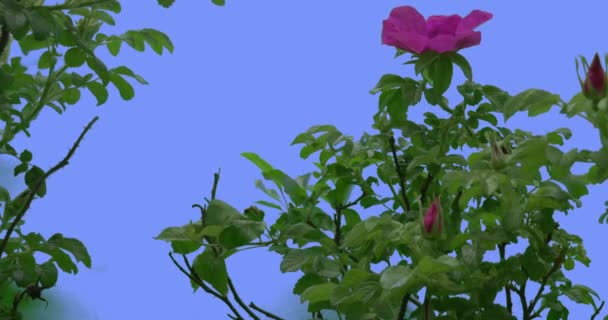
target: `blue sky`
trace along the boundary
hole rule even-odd
[[[312,160],[300,160],[298,146],[288,147],[295,136],[315,124],[334,124],[343,132],[358,138],[364,131],[371,132],[372,115],[376,112],[378,98],[368,93],[383,73],[413,76],[413,68],[401,65],[405,58],[393,59],[394,49],[380,44],[381,24],[393,7],[406,4],[416,7],[423,15],[454,14],[465,15],[476,8],[494,13],[494,18],[477,29],[482,31],[482,45],[460,51],[471,62],[475,82],[495,85],[513,94],[529,88],[542,88],[561,95],[565,101],[580,91],[573,60],[582,53],[590,60],[595,52],[608,53],[608,45],[600,25],[608,11],[607,1],[426,1],[228,1],[227,7],[219,8],[204,0],[193,1],[179,0],[169,11],[155,5],[153,1],[124,1],[117,28],[107,30],[118,33],[127,29],[150,27],[166,32],[175,43],[175,53],[158,57],[151,51],[141,54],[124,47],[121,56],[113,59],[105,50],[99,50],[110,66],[127,65],[150,81],[148,86],[136,86],[136,98],[124,103],[115,91],[108,104],[98,108],[88,95],[62,115],[46,109],[31,127],[32,138],[17,137],[14,145],[32,150],[35,164],[47,169],[63,157],[86,123],[96,115],[101,116],[70,163],[47,182],[48,195],[34,204],[26,216],[24,231],[41,231],[46,237],[56,232],[83,240],[93,257],[92,271],[81,266],[78,276],[62,274],[46,314],[61,314],[61,319],[225,319],[228,310],[220,301],[200,292],[193,294],[188,281],[168,259],[169,245],[152,239],[165,227],[183,224],[198,217],[198,211],[190,206],[209,196],[214,172],[222,170],[217,197],[242,210],[265,196],[253,186],[262,174],[239,153],[254,152],[293,177],[313,170]],[[297,306],[298,299],[290,293],[299,274],[280,274],[280,256],[260,249],[243,252],[228,260],[228,269],[241,296],[288,319],[304,318],[304,306]],[[574,282],[591,286],[603,297],[608,299],[608,282],[601,280],[608,266],[604,245],[608,226],[596,223],[606,199],[605,185],[592,186],[583,206],[568,216],[560,215],[560,224],[572,233],[582,235],[592,263],[589,269],[581,266],[569,273]],[[554,111],[537,118],[527,119],[525,114],[514,116],[507,125],[539,133],[567,126],[575,133],[565,148],[599,148],[598,132],[580,119],[567,119]],[[9,178],[14,163],[2,163],[1,181],[10,181],[13,196],[25,185]],[[572,319],[588,319],[591,309],[570,304]],[[418,121],[422,112],[435,110],[423,103],[412,111]],[[452,106],[460,100],[454,88],[446,94]],[[23,61],[34,69],[37,61],[31,56]],[[464,78],[457,70],[453,83],[460,84]],[[267,217],[274,220],[278,213],[268,210]]]

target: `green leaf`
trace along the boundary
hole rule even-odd
[[[303,265],[312,259],[316,255],[312,251],[305,249],[292,249],[285,255],[284,255],[283,259],[280,265],[280,269],[282,273],[291,272],[295,272],[301,269]]]
[[[273,170],[263,172],[264,179],[270,180],[274,182],[279,186],[283,187],[284,191],[288,194],[295,204],[297,206],[301,205],[305,201],[307,194],[305,190],[293,179],[280,170],[276,169],[271,169]]]
[[[91,258],[86,248],[82,242],[76,238],[72,238],[64,237],[61,233],[57,233],[49,238],[48,242],[57,244],[61,248],[71,253],[75,258],[77,262],[82,262],[87,268],[91,268]]]
[[[2,186],[0,186],[0,202],[6,202],[10,201],[10,194],[7,189]]]
[[[175,0],[158,0],[158,4],[166,8],[168,8],[172,6],[174,4]]]
[[[226,265],[224,260],[215,256],[215,255],[211,249],[207,248],[204,252],[200,254],[194,259],[192,267],[201,279],[207,282],[223,296],[226,296],[228,289],[228,278]]]
[[[452,63],[456,64],[462,71],[466,78],[470,81],[472,81],[472,69],[466,58],[458,53],[454,52],[451,52],[448,56]]]
[[[558,104],[561,100],[559,95],[550,93],[548,91],[536,89],[528,89],[508,99],[502,108],[502,110],[504,117],[504,121],[506,121],[512,116],[519,111],[528,110],[528,116],[533,117],[549,111],[552,106]]]
[[[67,50],[64,55],[65,64],[70,67],[77,67],[81,66],[85,63],[86,59],[86,54],[84,50],[82,48],[78,47],[74,47]]]
[[[294,286],[293,293],[297,295],[301,295],[305,290],[314,285],[325,283],[327,283],[327,280],[323,277],[319,276],[315,274],[306,274],[300,278],[296,283]]]
[[[264,160],[258,155],[254,153],[248,152],[244,152],[240,154],[254,164],[262,171],[269,171],[273,169],[274,169],[269,163]]]
[[[49,287],[55,286],[57,282],[58,278],[58,270],[54,263],[50,260],[38,266],[36,266],[36,270],[40,277],[40,281],[42,286]]]
[[[436,274],[449,272],[460,266],[459,262],[455,258],[445,255],[438,258],[433,258],[425,256],[416,267],[415,271],[423,274],[427,276],[431,276]]]
[[[148,83],[144,78],[139,75],[134,73],[132,70],[125,66],[120,66],[110,70],[111,73],[113,73],[127,76],[132,78],[139,82],[141,84],[147,85]]]
[[[594,301],[593,296],[599,299],[599,295],[592,289],[582,285],[575,285],[570,288],[562,288],[562,292],[570,299],[575,302],[580,304],[584,304],[593,305]]]
[[[212,3],[219,6],[224,6],[225,4],[225,0],[212,0]]]
[[[130,84],[121,76],[115,73],[110,73],[109,77],[109,81],[114,84],[115,87],[117,88],[122,99],[127,100],[131,100],[134,96],[134,90],[131,84]]]
[[[157,236],[153,239],[166,241],[185,240],[190,240],[190,237],[184,227],[167,227]]]
[[[380,286],[384,289],[393,291],[399,294],[408,292],[413,293],[422,285],[422,282],[416,277],[414,272],[408,267],[400,265],[392,266],[387,268],[381,273],[380,280]]]
[[[27,163],[22,163],[14,167],[14,172],[13,172],[15,177],[21,173],[27,171],[29,167]]]
[[[206,226],[211,226],[215,225],[224,226],[229,225],[233,220],[238,219],[241,215],[239,211],[231,206],[225,202],[217,199],[212,199],[209,204],[205,214]]]
[[[109,75],[107,66],[98,58],[94,56],[87,56],[87,64],[99,77],[102,81],[104,85],[108,83],[109,79]]]
[[[25,11],[25,15],[26,14],[32,28],[34,36],[36,40],[44,40],[48,38],[53,27],[52,23],[52,19],[49,14],[46,10],[41,8],[42,9],[35,10],[37,9]]]
[[[86,84],[86,86],[89,90],[95,97],[97,101],[97,106],[103,105],[107,100],[108,98],[108,92],[106,88],[103,84],[96,82],[90,82]]]
[[[113,38],[109,40],[108,40],[106,44],[106,46],[108,50],[112,56],[117,56],[120,51],[122,40],[119,38]]]
[[[77,88],[72,87],[72,88],[65,89],[62,93],[62,100],[71,105],[73,105],[77,103],[80,99],[81,95],[80,90]]]
[[[392,74],[384,74],[374,88],[370,91],[371,94],[375,94],[386,89],[399,88],[401,88],[404,84],[404,79],[400,76]]]
[[[451,83],[453,74],[453,68],[452,61],[448,58],[442,55],[441,55],[425,70],[432,85],[434,93],[438,95],[442,95],[449,87]],[[423,76],[425,73],[423,71]]]
[[[46,52],[42,53],[38,61],[38,65],[37,65],[39,69],[46,69],[50,68],[51,65],[55,59],[50,51],[44,51]]]
[[[308,301],[310,304],[317,303],[323,301],[329,301],[334,290],[337,286],[337,284],[328,282],[329,283],[324,283],[311,286],[301,293],[300,302]]]
[[[229,249],[238,247],[250,243],[254,239],[258,238],[265,230],[265,223],[256,221],[244,220],[233,220],[230,226],[224,229],[219,236],[219,242],[225,247]]]
[[[266,201],[262,200],[258,200],[260,201],[256,201],[255,203],[262,205],[279,210],[282,210],[282,207],[280,205]]]
[[[27,163],[29,163],[32,159],[32,154],[29,150],[25,149],[24,149],[19,156],[19,158],[22,162]]]
[[[25,174],[25,182],[30,190],[34,190],[36,184],[41,180],[41,184],[35,194],[42,198],[46,193],[46,183],[44,178],[45,172],[40,168],[36,166],[32,166]]]

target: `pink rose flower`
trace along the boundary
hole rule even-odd
[[[489,20],[494,16],[490,13],[478,10],[474,10],[470,14],[463,18],[458,15],[442,16],[443,15],[431,16],[425,21],[424,17],[415,9],[410,6],[401,6],[393,9],[390,14],[388,19],[383,21],[382,40],[383,44],[391,45],[403,50],[419,54],[429,51],[434,51],[440,53],[456,51],[460,49],[478,45],[481,41],[481,33],[473,30],[480,25]]]
[[[423,220],[423,225],[425,233],[428,235],[436,236],[441,234],[442,230],[442,215],[441,208],[440,199],[438,196],[431,204],[424,215]]]
[[[599,55],[596,53],[592,62],[587,72],[585,80],[583,86],[583,92],[586,97],[593,100],[599,100],[605,96],[606,86],[606,75],[604,70],[600,62]]]

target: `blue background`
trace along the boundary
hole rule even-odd
[[[193,295],[188,281],[168,259],[169,244],[151,239],[166,227],[180,225],[198,218],[198,210],[190,207],[209,196],[214,172],[222,170],[217,196],[240,210],[265,197],[253,184],[262,174],[239,153],[253,151],[293,177],[314,170],[312,161],[299,159],[300,146],[288,147],[295,136],[313,125],[333,123],[344,133],[358,138],[364,131],[371,132],[372,115],[377,111],[377,97],[368,93],[383,73],[413,76],[412,67],[401,65],[405,58],[393,59],[394,49],[380,44],[381,24],[393,7],[406,4],[416,7],[424,16],[439,14],[468,14],[473,8],[493,12],[494,18],[477,29],[482,31],[482,45],[460,51],[472,63],[475,82],[495,85],[514,94],[529,88],[542,88],[561,95],[565,101],[580,91],[573,61],[580,53],[590,60],[595,52],[608,53],[604,30],[600,28],[608,11],[607,1],[385,1],[231,1],[222,9],[204,0],[192,1],[179,0],[169,11],[150,1],[123,1],[123,12],[117,17],[118,27],[105,30],[117,34],[127,29],[153,27],[169,34],[176,47],[173,55],[156,56],[151,50],[142,55],[124,46],[118,58],[110,57],[105,48],[99,51],[109,66],[127,65],[150,81],[150,86],[136,86],[136,97],[130,102],[121,101],[115,90],[108,104],[98,109],[89,95],[62,116],[47,108],[31,126],[32,139],[20,135],[13,145],[34,151],[34,163],[47,170],[62,158],[87,122],[95,115],[101,116],[68,166],[49,179],[47,197],[34,202],[26,217],[25,231],[40,231],[47,237],[56,232],[82,240],[92,255],[93,267],[90,271],[81,265],[79,275],[60,274],[58,287],[49,292],[50,303],[46,313],[37,313],[39,317],[73,320],[104,319],[226,319],[227,308],[218,300],[199,291]],[[280,256],[257,248],[229,258],[228,268],[241,296],[288,319],[306,319],[305,307],[290,293],[299,273],[280,274]],[[568,216],[558,214],[561,225],[572,233],[582,235],[592,263],[589,269],[579,265],[569,274],[574,282],[591,286],[604,298],[608,298],[608,283],[603,278],[608,265],[605,247],[607,226],[596,223],[606,199],[605,185],[591,186],[589,195],[583,198],[584,206]],[[581,119],[567,119],[555,111],[529,120],[524,113],[511,119],[508,125],[541,134],[559,127],[569,127],[575,135],[564,148],[599,148],[598,132]],[[3,186],[7,180],[13,197],[24,188],[21,178],[10,178],[14,163],[2,160],[1,176]],[[571,305],[571,319],[589,319],[590,307]],[[436,110],[423,103],[412,109],[413,119],[419,121],[423,112]],[[461,100],[453,87],[446,94],[452,106]],[[26,65],[36,68],[35,55],[24,58]],[[463,75],[456,70],[453,84],[463,83]],[[269,208],[266,215],[272,222],[278,214]],[[43,311],[44,302],[34,304]]]

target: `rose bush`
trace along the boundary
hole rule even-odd
[[[575,263],[590,264],[580,236],[569,233],[556,222],[556,215],[581,206],[581,198],[588,193],[587,186],[608,180],[608,114],[604,95],[605,77],[595,60],[587,70],[580,93],[567,102],[546,90],[532,89],[513,95],[495,86],[474,82],[471,65],[456,51],[481,43],[481,34],[473,30],[493,16],[477,9],[464,18],[457,16],[433,16],[427,20],[411,6],[395,8],[383,25],[382,42],[397,47],[397,56],[411,54],[417,79],[393,74],[383,75],[371,94],[379,94],[379,104],[372,126],[378,133],[365,133],[357,141],[331,125],[314,126],[294,139],[292,145],[303,144],[300,155],[304,160],[318,152],[317,170],[293,178],[253,153],[243,153],[276,188],[267,187],[261,179],[255,185],[270,198],[256,203],[281,212],[278,219],[267,229],[262,210],[252,206],[243,213],[215,197],[220,175],[215,173],[210,199],[203,205],[192,205],[200,210],[200,220],[184,225],[166,228],[155,239],[171,242],[170,259],[188,279],[196,292],[199,288],[226,303],[233,319],[282,318],[254,304],[244,302],[227,272],[226,259],[242,250],[264,246],[283,256],[281,272],[303,272],[293,289],[315,319],[323,319],[322,310],[332,310],[348,319],[567,319],[570,313],[563,303],[565,298],[590,306],[589,318],[596,319],[605,304],[591,288],[570,281],[564,271],[574,269]],[[568,117],[580,116],[599,129],[603,147],[598,150],[563,150],[559,148],[573,133],[567,128],[559,128],[542,136],[498,125],[497,115],[502,114],[505,122],[520,111],[533,117],[549,111],[554,106]],[[461,69],[467,80],[456,87],[463,100],[451,108],[444,94],[451,84],[454,64]],[[408,111],[424,99],[438,111],[424,113],[424,124],[409,120]],[[592,164],[586,174],[575,174],[570,171],[575,162]],[[381,183],[389,187],[390,195],[381,195],[374,189]],[[362,209],[379,213],[362,220]],[[498,262],[486,258],[488,252],[497,252]],[[328,213],[319,206],[321,202],[332,208]],[[364,171],[375,168],[376,175],[366,175]],[[463,146],[473,150],[464,157]],[[176,260],[173,254],[181,254],[182,264]],[[601,223],[608,215],[608,211],[599,218]],[[196,253],[193,262],[187,256]]]

